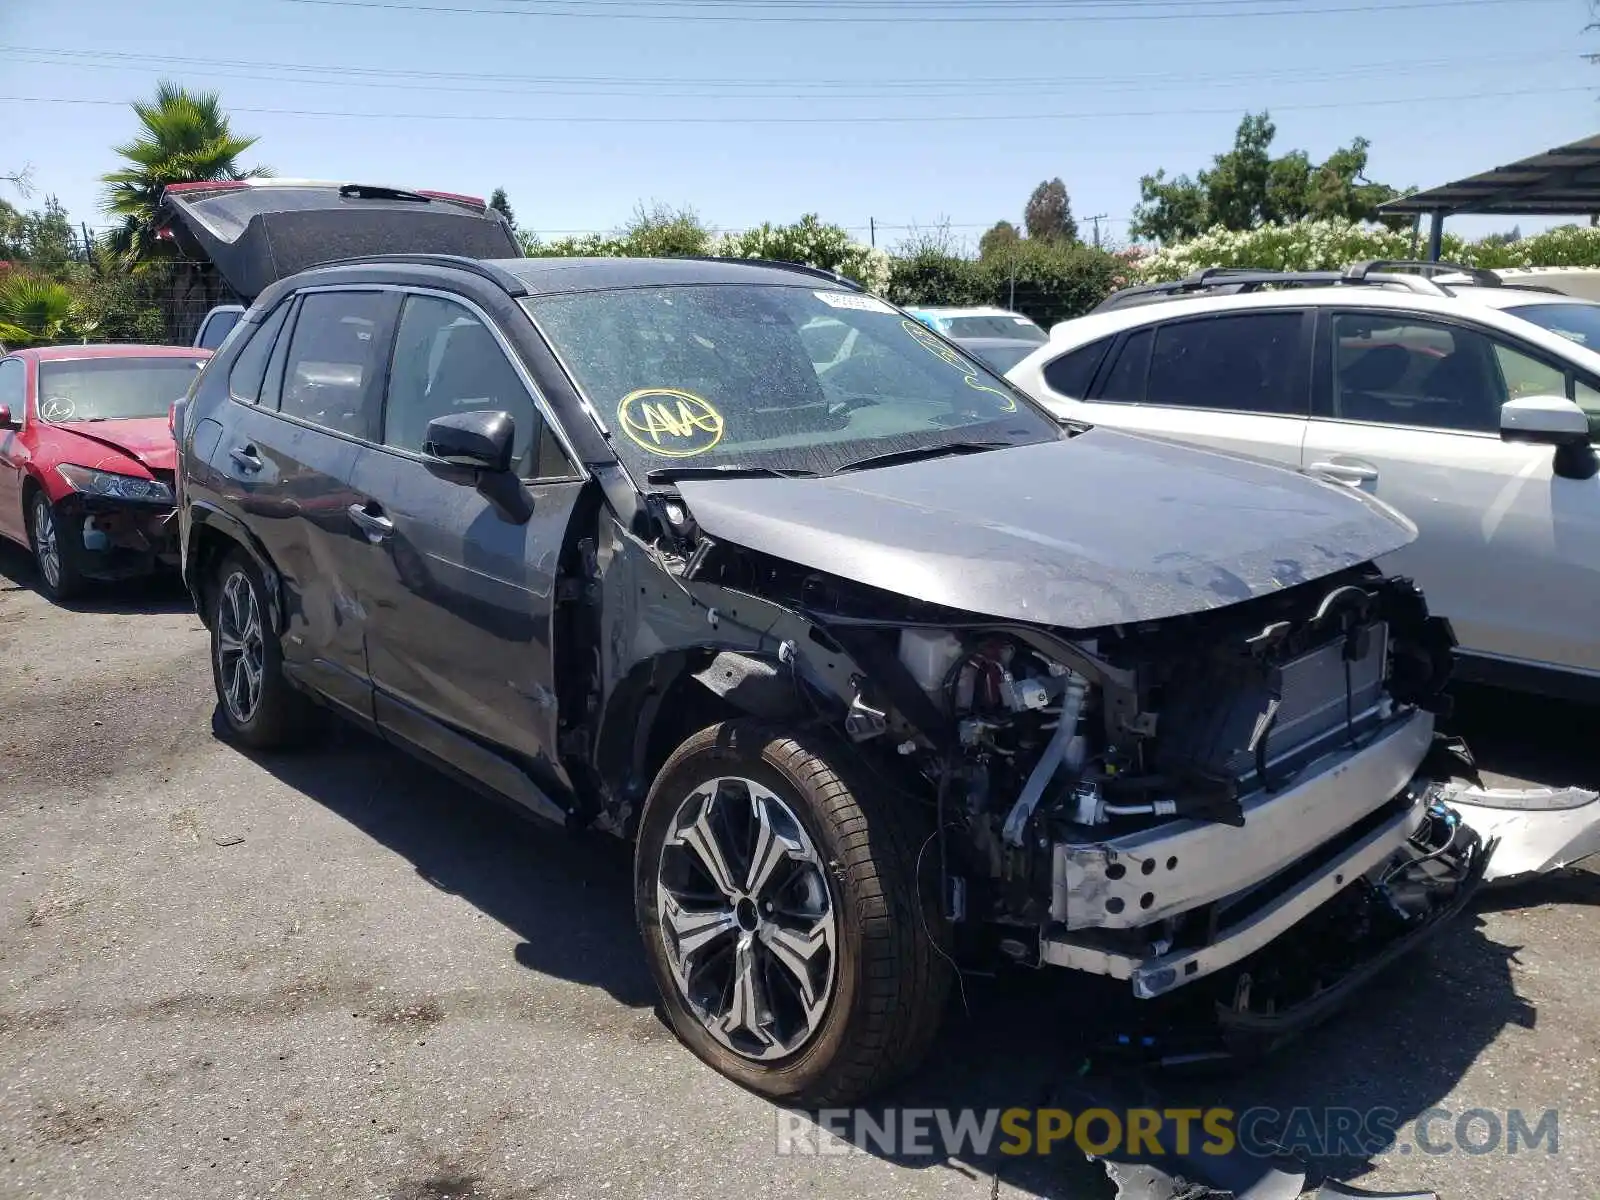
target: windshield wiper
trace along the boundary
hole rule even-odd
[[[649,483],[664,483],[682,480],[695,480],[762,477],[783,478],[816,478],[817,472],[808,469],[784,468],[739,464],[720,464],[714,465],[667,467],[650,470],[645,477]]]
[[[852,461],[835,469],[835,474],[893,465],[922,459],[979,452],[1009,447],[1012,443],[1000,441],[955,441],[910,449],[887,452]]]

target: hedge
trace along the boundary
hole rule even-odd
[[[1425,255],[1425,243],[1420,237],[1414,247],[1412,234],[1345,221],[1327,220],[1272,226],[1241,232],[1216,229],[1186,242],[1163,248],[1142,259],[1136,274],[1147,283],[1176,279],[1207,267],[1252,267],[1271,270],[1334,270],[1362,260],[1416,258]],[[1489,239],[1471,242],[1447,233],[1442,240],[1441,257],[1447,261],[1488,268],[1540,266],[1600,266],[1600,227],[1567,225],[1509,242]]]

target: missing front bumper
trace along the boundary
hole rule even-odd
[[[65,540],[65,547],[73,556],[78,570],[86,577],[104,581],[115,581],[146,575],[161,567],[177,567],[179,560],[177,509],[117,501],[102,497],[76,495],[58,505],[58,528]]]

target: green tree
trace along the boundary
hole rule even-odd
[[[74,313],[73,295],[65,285],[28,273],[14,272],[0,282],[0,341],[13,348],[49,344],[62,338]]]
[[[1045,241],[1074,242],[1078,241],[1077,226],[1071,212],[1070,197],[1060,177],[1040,183],[1030,197],[1024,210],[1024,224],[1029,238]]]
[[[234,134],[217,92],[191,92],[176,83],[161,81],[152,100],[136,101],[131,106],[141,125],[137,138],[115,148],[125,165],[102,176],[105,189],[103,207],[106,214],[122,219],[113,236],[114,249],[134,260],[146,259],[160,252],[155,232],[155,216],[163,188],[172,183],[239,180],[271,175],[266,166],[243,167],[239,160],[258,139]]]
[[[978,243],[979,260],[990,260],[1014,248],[1023,236],[1014,224],[1003,220],[998,222],[981,236]]]
[[[1214,157],[1211,168],[1190,176],[1169,177],[1163,169],[1140,180],[1141,201],[1134,211],[1133,236],[1165,242],[1184,240],[1216,226],[1236,232],[1309,218],[1357,220],[1375,220],[1379,204],[1400,194],[1393,188],[1364,178],[1370,143],[1359,136],[1318,165],[1301,149],[1274,158],[1270,151],[1277,131],[1267,112],[1245,115],[1237,129],[1233,148]]]
[[[502,214],[514,233],[516,232],[516,222],[515,215],[504,189],[497,187],[492,193],[489,203],[490,208]]]

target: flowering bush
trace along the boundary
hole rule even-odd
[[[874,293],[886,291],[890,281],[890,258],[887,252],[853,241],[843,227],[822,223],[816,214],[807,214],[794,224],[776,226],[769,223],[737,233],[724,234],[710,238],[706,253],[719,257],[766,259],[808,265],[837,272],[856,281]]]
[[[889,285],[890,259],[886,252],[853,241],[842,227],[822,223],[819,217],[810,213],[792,225],[765,224],[742,232],[715,234],[705,229],[692,211],[675,212],[657,207],[653,212],[642,211],[628,226],[612,234],[585,234],[544,243],[531,234],[523,235],[523,250],[530,256],[587,257],[640,257],[681,255],[767,259],[813,266],[841,273],[875,292],[883,292]]]
[[[1269,226],[1238,232],[1217,228],[1187,242],[1164,247],[1149,255],[1137,269],[1139,278],[1147,283],[1174,280],[1206,267],[1250,267],[1268,270],[1333,270],[1364,260],[1417,258],[1422,248],[1413,248],[1412,234],[1343,220],[1321,220]],[[1507,243],[1487,239],[1471,243],[1447,232],[1442,240],[1441,257],[1447,261],[1488,268],[1534,266],[1600,266],[1600,227],[1564,226]]]

